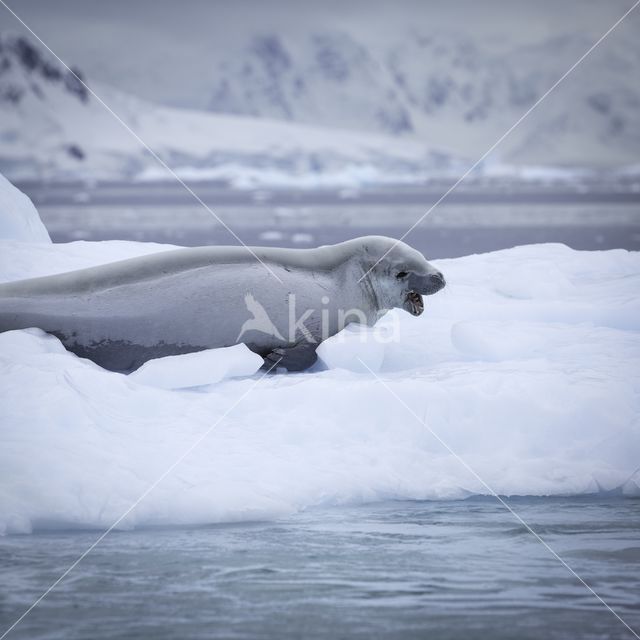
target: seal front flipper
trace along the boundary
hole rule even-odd
[[[265,362],[263,368],[275,370],[279,367],[283,367],[290,371],[301,371],[309,368],[317,361],[316,344],[303,343],[290,347],[278,347],[263,356]]]

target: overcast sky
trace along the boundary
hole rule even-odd
[[[567,32],[578,32],[594,40],[632,5],[631,0],[575,0],[569,1],[511,0],[457,1],[395,0],[388,2],[369,0],[324,0],[316,2],[272,0],[238,0],[222,2],[210,0],[6,0],[19,16],[66,62],[83,70],[90,80],[104,81],[147,98],[180,106],[204,106],[210,95],[209,82],[212,63],[256,32],[276,31],[288,37],[302,37],[310,31],[321,29],[343,29],[373,47],[388,41],[399,41],[407,30],[449,32],[460,31],[504,47],[536,41]],[[0,5],[0,23],[2,32],[21,32],[25,29]],[[640,9],[621,27],[630,33],[640,31]]]

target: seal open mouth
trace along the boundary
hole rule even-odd
[[[422,295],[414,290],[408,292],[405,300],[405,304],[406,308],[412,315],[417,316],[421,315],[424,310],[424,303]]]
[[[412,315],[417,316],[421,315],[424,310],[424,304],[423,295],[433,295],[442,289],[446,284],[443,275],[439,272],[422,275],[413,273],[409,275],[407,286],[408,290],[404,299],[402,307]],[[403,277],[407,275],[406,272],[401,272]]]

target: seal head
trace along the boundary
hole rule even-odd
[[[446,283],[443,274],[425,259],[421,253],[403,242],[380,236],[372,236],[361,239],[362,245],[361,263],[363,271],[361,279],[371,290],[377,299],[377,306],[383,312],[393,308],[401,308],[415,316],[421,315],[424,310],[424,296],[433,295],[442,289]]]

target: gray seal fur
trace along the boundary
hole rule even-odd
[[[58,337],[67,349],[110,370],[129,372],[154,358],[243,343],[264,358],[266,366],[277,362],[290,370],[303,370],[315,362],[317,345],[353,321],[372,325],[388,310],[399,306],[416,316],[423,312],[422,295],[433,294],[445,285],[443,276],[417,250],[387,237],[371,236],[313,249],[251,248],[254,253],[283,281],[279,283],[245,247],[215,246],[177,249],[55,275],[0,284],[0,331],[37,327]],[[299,327],[295,321],[304,318]]]

